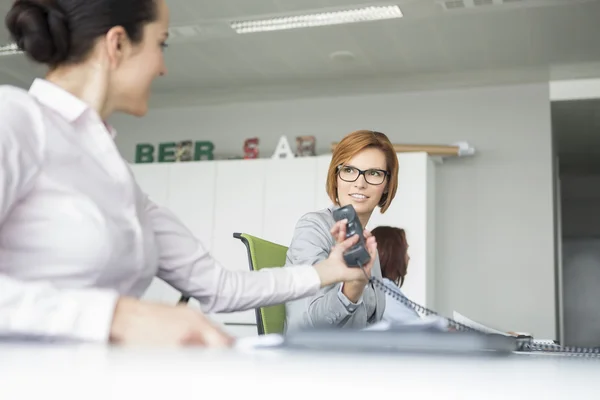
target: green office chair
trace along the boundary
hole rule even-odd
[[[247,247],[250,270],[257,271],[264,268],[272,268],[281,267],[285,264],[286,260],[287,247],[258,238],[248,234],[238,233],[233,233],[234,238],[240,239]],[[283,333],[286,314],[285,313],[285,304],[274,305],[274,306],[256,308],[257,327],[259,335],[275,333]]]

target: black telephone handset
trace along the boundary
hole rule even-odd
[[[344,259],[346,264],[350,267],[362,267],[370,261],[370,256],[366,247],[366,243],[363,232],[363,228],[361,223],[353,206],[351,205],[347,205],[333,211],[333,217],[336,222],[347,218],[346,235],[346,239],[356,234],[359,236],[359,241],[344,253]]]
[[[367,250],[362,226],[355,210],[352,205],[347,205],[333,211],[333,217],[336,222],[347,218],[346,239],[356,234],[359,235],[359,241],[344,253],[344,260],[349,267],[362,267],[370,261],[370,256]],[[489,335],[488,333],[465,325],[450,318],[441,316],[436,312],[410,300],[402,294],[387,287],[383,281],[375,277],[371,276],[369,280],[373,287],[377,286],[381,291],[387,294],[397,301],[414,309],[419,313],[428,316],[434,315],[445,319],[448,323],[448,327],[453,331],[474,332]],[[572,355],[579,355],[591,357],[600,357],[600,348],[588,348],[565,346],[554,344],[537,343],[530,337],[518,336],[516,342],[517,344],[516,351],[538,352],[552,352],[568,353]]]

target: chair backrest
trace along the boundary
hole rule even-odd
[[[266,268],[273,268],[282,267],[286,261],[287,247],[258,238],[248,234],[240,233],[233,233],[234,237],[241,240],[247,247],[250,270],[257,271]],[[259,335],[275,333],[283,333],[286,314],[285,313],[285,304],[271,306],[258,308],[256,311],[257,325]]]

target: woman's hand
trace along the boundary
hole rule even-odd
[[[371,233],[370,231],[365,229],[363,233],[365,240],[367,250],[370,256],[370,260],[367,264],[363,266],[364,271],[360,274],[355,274],[357,279],[344,279],[345,282],[351,282],[356,281],[363,284],[366,284],[371,275],[371,271],[377,254],[377,246],[375,237]],[[337,243],[336,247],[332,248],[332,253],[341,245],[342,245],[347,241],[346,236],[346,232],[347,220],[343,220],[339,221],[332,227],[331,232]],[[340,254],[342,255],[341,259],[343,260],[343,253],[350,247],[358,242],[358,235],[353,235],[356,239],[351,245],[344,247]],[[359,266],[354,266],[350,268],[353,272],[354,269],[360,270]]]
[[[179,346],[192,345],[210,347],[230,347],[233,343],[233,339],[216,326],[203,314],[184,305],[174,306],[145,302],[136,299],[123,297],[118,300],[113,318],[110,335],[111,342],[126,345]]]
[[[344,289],[348,288],[350,292],[358,292],[359,298],[371,274],[371,270],[377,254],[377,245],[374,237],[369,231],[365,230],[366,247],[371,257],[369,262],[361,268],[357,266],[348,267],[345,262],[343,256],[344,252],[358,242],[358,234],[346,239],[346,220],[342,220],[337,222],[330,231],[335,238],[337,243],[332,249],[328,258],[314,265],[320,275],[322,287],[339,282],[344,282]],[[354,295],[348,296],[348,294],[344,293],[351,300],[355,302],[359,299],[353,299]]]

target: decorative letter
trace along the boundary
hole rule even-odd
[[[316,140],[314,136],[296,136],[297,151],[296,155],[299,157],[314,156],[316,155],[315,148],[315,144]]]
[[[258,146],[259,142],[259,138],[250,138],[245,140],[244,145],[244,159],[254,159],[258,158],[259,154]]]
[[[175,161],[175,153],[176,143],[160,143],[159,146],[158,162],[162,163],[165,162],[171,162]]]
[[[135,159],[135,163],[150,163],[154,162],[154,146],[150,144],[138,144],[136,147]]]
[[[195,143],[194,159],[195,161],[204,160],[213,160],[214,158],[213,152],[214,148],[214,143],[207,141],[201,141]]]
[[[278,143],[275,151],[272,157],[273,159],[288,158],[294,158],[294,154],[291,150],[289,143],[286,137],[282,135]]]
[[[178,162],[182,162],[191,161],[192,159],[192,141],[187,140],[189,141],[182,141],[178,143],[177,142],[177,147],[175,155],[175,161]]]

